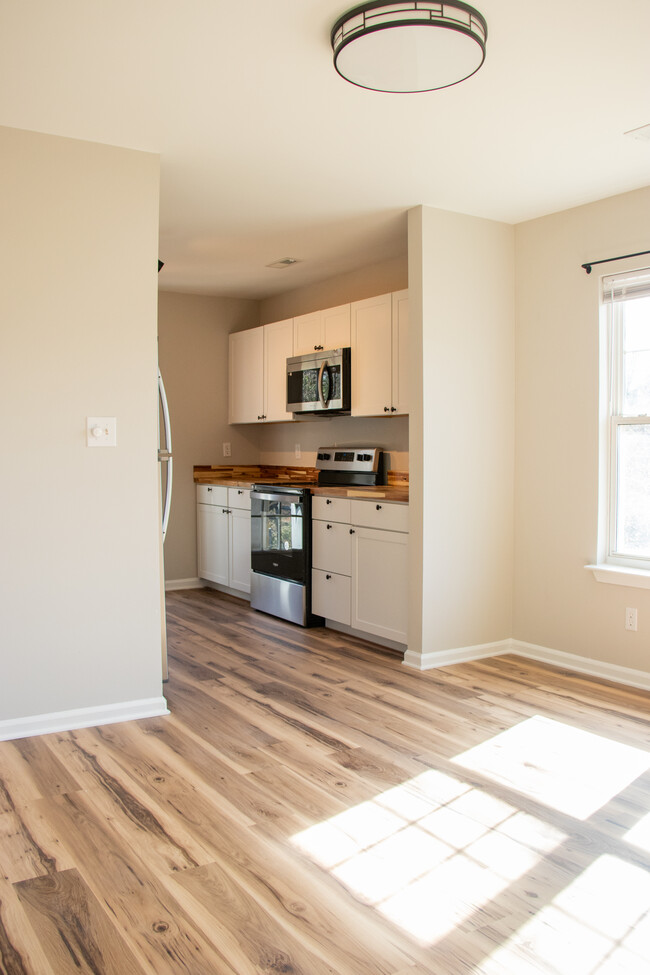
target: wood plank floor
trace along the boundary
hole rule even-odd
[[[615,975],[650,972],[650,695],[508,656],[421,674],[403,667],[399,658],[370,644],[323,629],[305,630],[252,611],[245,602],[207,590],[168,593],[170,677],[166,690],[171,716],[0,744],[0,972],[4,975],[278,975],[434,975],[559,973],[569,975]]]

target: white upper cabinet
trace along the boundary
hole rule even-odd
[[[408,384],[408,291],[382,295],[352,303],[351,308],[352,388],[351,414],[358,416],[389,415],[408,412],[406,394]]]
[[[286,359],[293,355],[293,320],[289,319],[240,332],[231,333],[229,337],[229,423],[251,423],[292,420],[292,414],[286,412]]]
[[[315,351],[350,347],[350,303],[297,317],[293,319],[294,339],[294,355],[306,354]]]
[[[260,327],[229,334],[229,423],[244,423],[259,422],[264,411],[264,327]]]
[[[407,414],[409,410],[408,390],[409,386],[409,310],[408,289],[392,294],[392,400],[391,404],[394,413]]]
[[[263,326],[264,334],[264,402],[263,419],[267,422],[288,421],[293,420],[293,414],[286,412],[286,360],[294,354],[293,337],[293,319],[283,321]]]

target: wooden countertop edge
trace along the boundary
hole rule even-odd
[[[237,476],[227,476],[219,473],[219,467],[194,467],[194,483],[250,489],[253,484],[262,480],[266,483],[289,484],[293,482],[311,480],[309,473],[313,468],[300,469],[292,468],[278,476],[270,476],[268,467],[264,470],[255,467],[246,477],[242,468],[237,468]],[[409,501],[408,481],[404,481],[402,472],[395,472],[400,475],[396,483],[373,486],[320,486],[314,481],[310,488],[314,496],[327,496],[331,497],[372,500],[382,498],[387,501],[405,503]]]

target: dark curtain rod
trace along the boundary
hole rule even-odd
[[[587,274],[591,273],[593,265],[618,261],[633,257],[641,256],[650,254],[650,251],[646,250],[647,251],[638,252],[633,254],[629,254],[590,262],[580,265],[585,270]]]

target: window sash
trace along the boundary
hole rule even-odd
[[[610,497],[608,525],[608,561],[622,565],[650,569],[650,555],[642,556],[619,549],[618,542],[621,517],[620,493],[620,480],[619,431],[623,426],[650,424],[650,416],[637,414],[623,414],[624,394],[624,353],[623,349],[624,327],[624,306],[626,301],[642,297],[650,297],[650,271],[637,275],[622,275],[610,276],[626,287],[630,278],[639,282],[634,294],[624,298],[619,298],[609,302],[607,308],[609,343],[609,404],[608,408],[610,429],[609,444],[609,493]],[[642,293],[641,284],[644,288],[647,282],[647,292]]]

